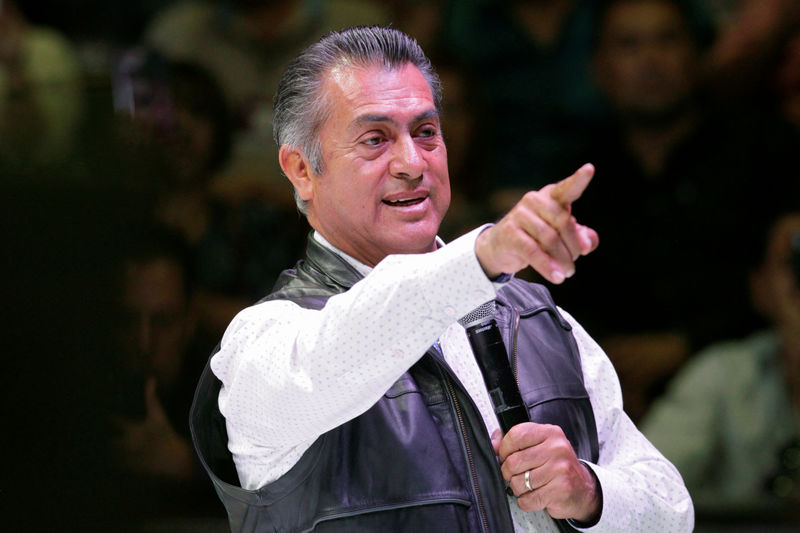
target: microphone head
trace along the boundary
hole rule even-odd
[[[494,300],[490,300],[468,313],[458,320],[458,323],[465,328],[478,324],[493,316],[496,308],[496,303]]]

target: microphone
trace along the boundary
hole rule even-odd
[[[506,349],[496,322],[493,317],[497,303],[493,300],[480,306],[457,321],[466,329],[467,335],[491,399],[502,430],[505,434],[516,424],[530,421],[529,414],[522,400],[516,381],[511,369]]]

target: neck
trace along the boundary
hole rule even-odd
[[[698,124],[699,118],[696,112],[692,110],[673,118],[670,122],[657,123],[648,121],[634,120],[627,123],[624,130],[624,141],[644,170],[647,176],[654,177],[663,172],[670,154],[679,143],[691,134]]]
[[[393,254],[412,254],[427,253],[437,249],[437,238],[434,234],[429,242],[422,242],[418,239],[412,238],[403,239],[401,234],[390,242],[387,234],[377,237],[352,230],[346,232],[329,223],[324,223],[316,214],[313,203],[308,203],[306,217],[311,228],[328,242],[334,249],[371,268],[374,267],[388,255]]]
[[[573,0],[543,0],[529,1],[517,2],[514,7],[514,12],[523,27],[538,46],[545,48],[552,46],[557,40],[561,32],[563,25],[573,6]]]
[[[365,276],[371,271],[372,267],[367,265],[355,258],[344,252],[329,242],[320,232],[315,230],[313,234],[315,240],[317,240],[321,245],[337,254],[360,273]]]

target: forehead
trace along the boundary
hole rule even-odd
[[[408,63],[398,68],[388,69],[380,65],[360,66],[349,64],[336,66],[329,71],[324,80],[323,89],[327,102],[330,107],[330,121],[338,122],[340,126],[348,127],[365,117],[386,117],[401,121],[405,118],[428,112],[435,112],[435,103],[429,86],[422,74],[413,64]]]
[[[159,258],[142,263],[130,263],[125,265],[124,278],[124,303],[129,306],[140,308],[154,308],[182,304],[184,300],[183,287],[183,276],[180,266],[174,261],[164,258]]]
[[[663,0],[624,0],[609,7],[605,15],[603,27],[605,31],[615,34],[619,32],[623,33],[652,30],[658,30],[666,26],[674,27],[678,26],[683,27],[685,23],[683,14],[679,8],[671,2]]]

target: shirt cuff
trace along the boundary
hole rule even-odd
[[[595,481],[598,493],[600,512],[594,520],[588,522],[584,522],[573,519],[567,519],[568,524],[572,527],[581,531],[590,529],[599,523],[603,515],[604,509],[603,489],[597,474],[594,469],[594,465],[588,462],[579,459],[588,469]]]
[[[489,280],[493,282],[491,283],[500,284],[504,284],[511,280],[513,276],[512,274],[504,273],[499,274],[501,275]]]
[[[506,273],[502,273],[497,276],[493,278],[488,278],[492,283],[495,290],[498,290],[511,280],[513,278],[513,274]],[[491,222],[477,228],[473,231],[475,240],[477,240],[477,236],[488,228],[494,226]]]

